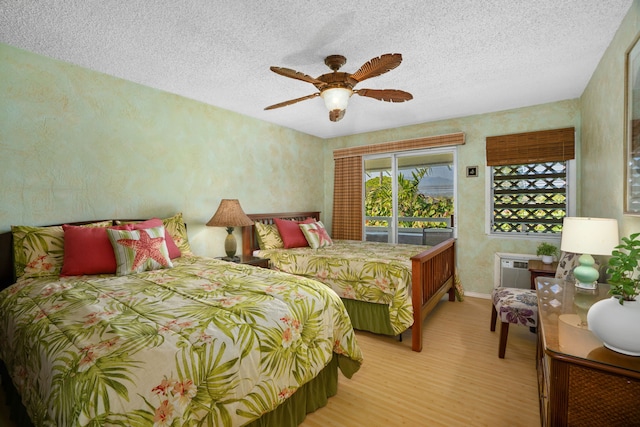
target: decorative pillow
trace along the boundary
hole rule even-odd
[[[165,228],[173,239],[177,247],[180,251],[182,255],[192,255],[187,233],[187,229],[183,219],[182,213],[178,213],[171,217],[163,219],[162,221]]]
[[[284,244],[281,237],[275,224],[266,224],[256,221],[254,224],[258,242],[259,246],[262,250],[283,248]]]
[[[11,229],[13,237],[14,265],[17,279],[55,275],[60,275],[63,265],[64,243],[64,232],[62,226],[37,227],[29,226],[12,226]],[[112,221],[101,221],[84,225],[80,227],[104,227],[112,225]]]
[[[323,247],[331,246],[333,243],[322,222],[318,220],[317,222],[305,224],[299,224],[299,227],[302,231],[308,243],[311,248],[315,249]]]
[[[171,268],[173,265],[169,257],[167,246],[165,242],[165,230],[163,226],[137,230],[122,230],[106,229],[114,251],[117,266],[116,275],[126,275],[139,272],[164,268]]]
[[[14,257],[16,276],[19,279],[52,275],[59,275],[63,264],[64,242],[64,234],[62,226],[41,227],[23,226],[12,226],[13,243]]]
[[[81,225],[80,227],[102,227],[104,228],[113,226],[113,221],[111,220],[104,220],[106,221],[93,222],[93,223]]]
[[[165,228],[165,239],[170,259],[173,259],[181,256],[181,252],[167,228]],[[151,228],[155,227],[164,226],[163,220],[157,218],[153,218],[142,222],[136,223],[131,224],[133,230],[137,230]]]
[[[63,263],[60,275],[64,276],[87,275],[108,273],[112,274],[116,272],[116,261],[113,248],[110,241],[105,227],[100,226],[96,227],[85,227],[64,224],[62,228],[64,232],[64,248]],[[108,228],[123,230],[131,229],[129,225],[121,225]]]
[[[305,247],[309,245],[302,231],[299,226],[299,224],[308,224],[316,221],[312,218],[308,218],[303,221],[287,220],[283,220],[275,217],[274,221],[277,227],[285,248]]]

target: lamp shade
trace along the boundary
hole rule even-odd
[[[242,209],[238,200],[236,199],[222,199],[218,208],[212,218],[208,221],[206,225],[209,226],[231,227],[248,226],[253,225],[253,221],[246,215]]]
[[[345,88],[341,88],[332,88],[326,89],[321,92],[321,96],[324,100],[326,108],[330,111],[337,110],[345,110],[347,107],[349,99],[353,93],[351,89]]]
[[[563,221],[563,226],[561,242],[561,251],[583,254],[598,255],[610,255],[613,250],[619,243],[618,224],[616,219],[604,218],[572,217],[565,217]]]

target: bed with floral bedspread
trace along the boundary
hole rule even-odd
[[[333,245],[317,249],[302,247],[285,249],[273,249],[256,251],[258,256],[269,258],[273,268],[289,273],[318,280],[328,285],[342,298],[384,305],[388,307],[390,323],[394,334],[400,334],[413,324],[413,309],[411,299],[411,257],[425,250],[424,246],[401,244],[390,245],[385,243],[339,240],[333,240]]]
[[[295,275],[315,279],[330,287],[342,298],[354,328],[387,335],[398,335],[411,327],[412,350],[420,352],[422,348],[422,321],[447,293],[449,301],[454,301],[456,289],[455,256],[455,239],[449,239],[432,247],[415,245],[346,240],[332,240],[319,217],[319,212],[302,212],[249,214],[255,225],[243,227],[243,254],[268,258],[272,268]]]
[[[6,366],[34,425],[124,425],[129,426],[244,425],[273,410],[316,376],[335,358],[344,375],[351,377],[359,368],[362,358],[349,318],[339,297],[322,283],[265,269],[187,255],[173,260],[173,267],[129,275],[57,276],[34,277],[21,280],[0,292],[0,357]]]

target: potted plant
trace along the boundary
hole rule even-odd
[[[551,264],[553,261],[553,256],[557,254],[557,247],[547,242],[543,242],[538,245],[536,255],[542,256],[542,262],[546,264]]]
[[[640,298],[638,294],[640,290],[640,278],[636,277],[639,271],[638,264],[640,257],[640,233],[635,233],[621,239],[623,243],[617,246],[612,252],[607,272],[611,276],[608,280],[610,287],[609,293],[611,298],[601,300],[592,305],[587,314],[588,327],[597,337],[601,339],[606,347],[621,353],[634,356],[640,356],[640,304]]]
[[[635,301],[640,289],[640,278],[634,277],[638,268],[638,262],[640,258],[640,240],[637,240],[640,233],[635,233],[627,237],[622,238],[623,244],[616,246],[612,253],[607,271],[611,276],[608,281],[611,286],[609,293],[618,298],[619,304],[623,305],[625,301]]]

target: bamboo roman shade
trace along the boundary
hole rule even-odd
[[[358,156],[362,156],[371,154],[388,153],[412,150],[428,148],[432,148],[457,145],[461,145],[465,143],[465,137],[464,133],[455,133],[453,134],[442,135],[427,137],[396,141],[378,144],[361,146],[334,150],[334,159],[346,157]]]
[[[337,239],[362,240],[362,189],[363,185],[362,180],[362,159],[360,156],[335,159],[334,178],[334,189],[332,225],[332,236]]]
[[[487,166],[498,166],[563,161],[575,158],[575,128],[567,128],[523,133],[490,137],[486,137],[486,156]]]
[[[335,165],[334,170],[334,189],[332,225],[332,237],[338,239],[362,240],[363,226],[363,166],[362,159],[364,155],[396,152],[465,144],[465,138],[463,133],[451,134],[390,142],[378,144],[338,149],[334,150]]]

